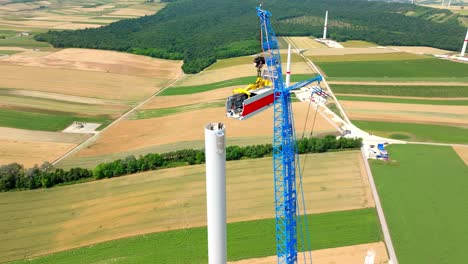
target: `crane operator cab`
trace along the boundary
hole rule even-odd
[[[254,60],[254,65],[257,69],[257,78],[255,83],[249,85],[244,88],[238,88],[233,90],[233,95],[229,97],[226,102],[226,116],[240,120],[246,119],[271,107],[274,103],[274,99],[272,83],[269,79],[265,79],[262,77],[261,70],[265,63],[265,58],[261,56],[257,56]]]

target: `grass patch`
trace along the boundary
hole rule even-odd
[[[13,263],[88,263],[105,262],[111,260],[122,261],[128,263],[147,263],[157,261],[157,263],[207,263],[207,236],[206,227],[156,233],[106,242],[87,247],[62,252],[30,260],[20,261]],[[375,208],[309,215],[309,227],[312,238],[312,246],[314,250],[381,241],[381,232]],[[231,261],[276,255],[275,238],[275,219],[263,219],[253,221],[233,223],[228,224],[227,228],[228,248],[228,260]]]
[[[0,55],[12,55],[22,52],[22,51],[5,50],[0,50]]]
[[[468,97],[468,86],[398,86],[376,85],[339,85],[335,84],[331,86],[335,93],[350,94],[360,94],[377,95],[400,96],[430,97],[443,97],[447,98],[454,97]]]
[[[435,125],[403,123],[385,122],[364,121],[356,120],[351,121],[361,129],[376,135],[387,137],[403,134],[409,137],[408,140],[416,141],[429,142],[454,143],[468,143],[468,129],[459,127]]]
[[[381,78],[390,77],[424,77],[430,79],[440,77],[444,77],[467,78],[468,64],[454,62],[445,60],[435,59],[420,59],[420,60],[378,61],[341,62],[316,62],[329,77],[377,77]]]
[[[17,47],[32,48],[51,47],[51,45],[45,42],[39,42],[33,39],[33,36],[29,35],[31,36],[13,37],[5,39],[0,39],[0,46],[12,46]]]
[[[457,263],[464,263],[466,259],[466,251],[462,245],[468,244],[468,215],[467,206],[468,195],[466,191],[468,187],[468,168],[458,156],[451,147],[419,145],[392,145],[388,147],[391,159],[397,161],[389,163],[371,160],[370,164],[392,237],[397,256],[400,263],[436,263],[440,264]]]
[[[428,59],[428,56],[409,53],[399,52],[394,53],[389,53],[367,54],[357,54],[339,55],[317,56],[308,56],[311,60],[318,63],[323,62],[335,62],[358,61],[394,61],[411,60],[415,60]]]
[[[159,96],[178,95],[192,94],[197,93],[204,92],[212,90],[232,86],[243,85],[247,85],[255,82],[257,77],[251,76],[247,77],[244,77],[232,79],[214,83],[194,86],[181,86],[171,87],[165,90],[159,94]],[[312,78],[315,75],[307,74],[299,74],[291,76],[291,82],[296,82]]]
[[[419,99],[391,98],[375,97],[353,96],[337,96],[337,99],[341,100],[354,101],[380,102],[389,103],[415,104],[434,105],[451,105],[468,106],[468,100],[429,100]]]
[[[340,111],[334,102],[330,103],[326,105],[328,108],[329,109],[338,116],[343,119],[344,119]]]
[[[67,127],[75,121],[92,122],[100,123],[102,124],[98,129],[102,129],[113,121],[107,117],[85,117],[73,115],[43,113],[4,109],[0,109],[0,126],[31,130],[54,131],[60,131]]]
[[[215,101],[217,102],[212,102],[196,104],[187,105],[175,107],[167,108],[151,109],[139,110],[135,112],[131,119],[144,119],[160,117],[172,115],[179,113],[192,111],[209,108],[223,107],[225,105],[224,101]]]

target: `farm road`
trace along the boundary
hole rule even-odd
[[[150,96],[125,113],[106,127],[102,130],[95,134],[91,137],[66,153],[51,163],[53,165],[57,164],[57,163],[66,158],[72,154],[76,152],[82,148],[93,142],[99,137],[100,133],[101,133],[113,126],[120,121],[124,119],[136,110],[148,102],[155,96],[162,92],[166,89],[170,87],[174,84],[182,79],[185,75],[186,74],[182,74],[181,76],[158,91],[154,93]]]

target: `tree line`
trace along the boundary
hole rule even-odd
[[[166,0],[167,6],[155,14],[139,18],[122,20],[100,28],[69,31],[51,31],[35,36],[36,40],[46,41],[59,48],[70,47],[115,50],[160,58],[184,60],[183,69],[185,73],[197,73],[212,64],[218,59],[254,54],[260,51],[258,18],[254,7],[259,4],[257,0]],[[288,1],[272,0],[264,3],[264,7],[273,13],[272,22],[277,34],[281,36],[322,36],[324,11],[330,10],[329,35],[337,41],[355,40],[364,40],[383,45],[421,45],[452,50],[460,49],[465,28],[459,24],[459,14],[454,14],[450,11],[408,4],[358,0],[292,0]]]
[[[97,165],[94,169],[76,168],[65,170],[59,168],[55,168],[48,163],[28,169],[16,163],[0,166],[0,191],[21,190],[29,189],[48,188],[56,185],[65,184],[70,184],[83,181],[117,177],[134,173],[165,168],[198,164],[203,164],[205,160],[204,150],[185,149],[176,151],[159,154],[147,154],[139,157],[129,156],[125,158]],[[355,149],[361,147],[362,143],[362,139],[358,138],[351,139],[347,138],[340,138],[338,139],[334,136],[330,135],[323,138],[304,138],[296,141],[296,145],[298,154],[311,153],[319,153],[331,150]],[[226,160],[230,161],[235,160],[260,158],[272,155],[272,144],[261,144],[248,146],[228,146],[226,149]]]

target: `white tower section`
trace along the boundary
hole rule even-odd
[[[286,87],[289,87],[290,85],[291,69],[291,44],[288,44],[288,49],[287,66],[286,75],[286,79],[285,83]]]
[[[324,30],[323,35],[323,39],[326,39],[327,32],[328,20],[328,11],[327,9],[325,16]]]
[[[208,264],[225,264],[227,260],[226,220],[226,167],[225,138],[225,128],[223,123],[209,123],[205,128],[205,147],[206,169],[206,182],[207,204],[208,248]]]
[[[450,7],[451,5],[451,0],[449,0],[447,7]]]
[[[460,55],[462,58],[465,54],[468,42],[468,28],[467,31],[464,41]]]

